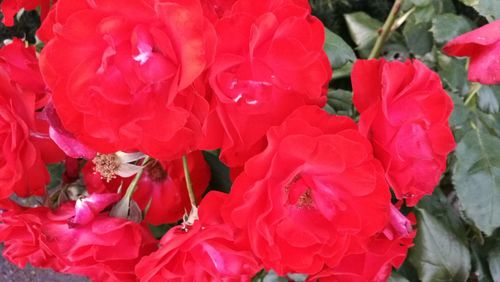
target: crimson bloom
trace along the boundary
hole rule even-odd
[[[27,92],[23,93],[20,89],[11,84],[8,75],[4,70],[0,68],[0,142],[1,146],[0,161],[0,198],[8,198],[13,192],[22,197],[26,197],[34,195],[43,195],[45,189],[45,185],[49,183],[50,177],[45,167],[40,150],[35,146],[35,138],[31,133],[35,127],[35,94]]]
[[[393,206],[391,205],[390,222],[381,233],[377,234],[371,238],[367,247],[363,252],[347,256],[341,261],[339,265],[331,269],[326,269],[316,275],[308,277],[308,281],[315,281],[338,282],[350,281],[351,282],[386,282],[389,278],[393,267],[398,268],[402,265],[407,255],[408,249],[413,246],[413,241],[416,235],[416,231],[412,227],[416,220],[413,214],[409,214],[408,218],[403,215]]]
[[[35,48],[34,46],[26,46],[22,40],[14,39],[12,42],[0,48],[0,67],[6,72],[13,87],[20,91],[13,95],[24,96],[24,98],[32,99],[31,96],[35,96],[34,108],[30,102],[25,102],[30,106],[29,120],[24,120],[29,124],[31,140],[35,146],[41,152],[41,156],[44,162],[49,163],[55,163],[64,159],[64,154],[52,140],[49,136],[49,125],[45,112],[39,111],[45,108],[50,100],[51,95],[46,86],[41,75]]]
[[[20,208],[0,213],[0,240],[5,244],[4,256],[18,266],[23,267],[28,263],[37,267],[49,267],[56,271],[87,276],[96,281],[137,281],[133,270],[139,259],[155,250],[157,242],[146,227],[137,223],[118,218],[109,217],[107,213],[102,211],[114,200],[108,195],[94,195],[84,204],[66,203],[54,211],[44,207],[24,209]],[[92,214],[92,218],[79,216],[77,215]]]
[[[22,269],[28,264],[36,267],[49,268],[59,271],[65,266],[54,253],[40,242],[41,230],[43,225],[47,224],[46,215],[50,210],[45,207],[40,207],[27,209],[16,206],[10,206],[14,208],[7,211],[0,212],[0,242],[4,244],[3,257]]]
[[[186,188],[186,182],[181,159],[170,161],[154,161],[145,167],[144,172],[137,185],[133,198],[142,210],[148,207],[145,217],[146,222],[156,225],[176,222],[182,217],[186,210],[190,210],[191,206],[188,194]],[[121,185],[124,192],[132,179],[118,177],[107,181],[94,171],[92,163],[89,161],[83,169],[83,177],[88,190],[92,193],[112,193],[116,192]],[[200,150],[187,155],[190,173],[192,180],[192,186],[196,197],[199,200],[206,189],[210,179],[210,170]]]
[[[237,0],[230,10],[226,10],[224,16],[217,21],[216,28],[218,39],[216,58],[209,72],[209,82],[213,92],[211,111],[204,128],[206,136],[203,147],[210,149],[221,148],[220,159],[230,167],[241,166],[248,159],[265,148],[265,134],[271,126],[278,125],[296,108],[303,105],[323,105],[327,99],[324,89],[331,77],[331,69],[326,55],[323,50],[324,38],[324,27],[318,19],[310,15],[310,8],[307,1],[285,0],[258,1],[248,0]]]
[[[383,170],[379,162],[373,157],[371,145],[358,131],[354,121],[346,117],[331,116],[320,108],[312,106],[304,106],[295,111],[278,127],[272,127],[267,134],[269,144],[265,150],[248,161],[243,172],[237,178],[233,185],[225,211],[228,222],[243,230],[248,238],[253,252],[262,261],[266,269],[273,269],[280,275],[291,273],[316,274],[326,266],[333,268],[347,255],[365,248],[369,238],[382,230],[388,222],[390,198],[390,192],[384,179]]]
[[[1,146],[0,163],[0,198],[6,198],[15,192],[18,196],[25,197],[43,194],[50,178],[44,163],[55,163],[64,159],[64,155],[49,137],[48,130],[48,124],[43,113],[38,111],[45,106],[50,98],[40,74],[34,48],[25,46],[20,40],[15,40],[10,44],[0,48],[0,142]]]
[[[80,141],[101,153],[110,153],[118,151],[140,151],[159,159],[173,159],[197,148],[201,136],[201,125],[208,111],[208,104],[204,97],[205,83],[198,79],[212,61],[216,39],[212,24],[204,17],[200,0],[177,1],[160,0],[116,1],[110,0],[59,0],[38,32],[38,36],[47,43],[40,56],[42,73],[53,94],[54,105],[64,128]]]
[[[446,44],[443,48],[443,52],[451,56],[462,56],[470,57],[470,61],[468,71],[468,79],[471,81],[475,81],[484,84],[495,84],[500,83],[500,61],[498,57],[500,53],[500,20],[497,20],[474,30],[461,35]]]
[[[23,41],[19,39],[14,39],[12,43],[6,45],[0,48],[0,67],[4,69],[8,74],[12,83],[18,86],[25,91],[33,92],[36,96],[36,103],[35,108],[39,109],[46,105],[50,96],[46,86],[41,75],[35,48],[34,46],[29,46],[27,47]]]
[[[439,76],[417,60],[409,60],[404,63],[396,61],[390,62],[382,60],[359,60],[355,63],[352,74],[353,93],[353,101],[360,114],[359,126],[361,131],[372,143],[375,155],[382,163],[386,172],[386,178],[399,200],[406,199],[408,205],[414,206],[424,196],[432,193],[446,167],[446,157],[454,149],[456,144],[448,123],[448,119],[453,109],[453,102],[443,88]]]
[[[166,223],[170,223],[178,221],[191,206],[188,194],[186,188],[186,181],[181,158],[169,162],[163,161],[159,161],[146,167],[146,170],[139,181],[137,189],[133,196],[133,198],[143,210],[149,203],[149,208],[145,216],[145,220],[149,223],[157,225]],[[210,169],[205,161],[201,151],[197,151],[188,155],[188,162],[192,185],[195,196],[199,201],[207,188],[210,178]]]
[[[56,212],[47,214],[47,222],[42,228],[41,243],[51,250],[65,265],[60,272],[82,275],[86,276],[96,281],[136,281],[135,275],[133,271],[135,265],[141,257],[150,253],[156,249],[156,242],[149,230],[145,226],[119,218],[109,217],[107,213],[96,214],[91,223],[74,226],[67,223],[75,217],[75,207],[69,203],[60,207]]]
[[[185,228],[175,227],[169,230],[162,238],[159,249],[150,255],[143,258],[135,269],[140,282],[151,281],[217,281],[238,282],[249,281],[261,268],[257,259],[253,256],[245,242],[241,240],[241,236],[234,227],[224,223],[220,214],[220,208],[227,199],[227,195],[219,192],[209,192],[203,200],[199,208],[200,219],[191,226]]]

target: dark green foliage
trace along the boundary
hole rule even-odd
[[[404,210],[416,214],[418,218],[418,236],[407,260],[399,270],[394,271],[390,281],[421,281],[425,282],[442,281],[478,281],[483,282],[500,281],[500,90],[500,86],[483,86],[467,81],[468,59],[449,57],[441,52],[442,46],[455,37],[495,19],[500,19],[500,0],[406,0],[399,15],[400,19],[405,16],[384,47],[382,53],[385,58],[391,60],[396,59],[419,58],[440,75],[443,85],[454,102],[454,110],[450,119],[450,124],[457,142],[456,151],[449,156],[448,168],[434,194],[423,199],[417,207]],[[349,76],[352,66],[349,51],[343,43],[348,43],[358,58],[365,58],[370,51],[384,21],[394,1],[310,0],[314,14],[320,18],[330,30],[343,39],[340,47],[327,44],[326,49],[331,59],[335,56],[334,75],[325,110],[331,113],[358,118],[352,103],[352,95]]]

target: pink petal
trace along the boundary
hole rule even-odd
[[[63,127],[58,115],[52,103],[50,103],[45,107],[44,111],[47,117],[50,126],[49,131],[49,136],[58,146],[65,154],[73,158],[81,158],[92,159],[96,155],[96,151],[91,149],[77,140],[73,134],[69,132]]]

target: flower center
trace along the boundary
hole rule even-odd
[[[120,160],[118,156],[114,154],[99,154],[91,161],[95,166],[93,170],[101,175],[101,179],[106,179],[107,182],[109,182],[116,177],[116,173],[121,164]]]
[[[145,43],[139,43],[137,47],[139,53],[135,56],[132,58],[136,61],[140,63],[140,65],[144,65],[150,58],[152,56],[153,50],[151,46]]]
[[[312,197],[312,190],[310,186],[306,182],[300,174],[295,175],[291,181],[285,185],[285,192],[287,195],[287,203],[294,206],[298,208],[315,208],[314,201]]]

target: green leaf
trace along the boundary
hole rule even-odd
[[[394,271],[393,271],[388,281],[386,282],[409,282],[409,280],[405,278],[405,277],[398,273]]]
[[[430,5],[431,4],[431,0],[411,0],[411,2],[416,6],[420,6],[418,7]]]
[[[491,250],[488,254],[488,258],[490,270],[493,280],[494,281],[500,281],[500,244],[497,244],[495,248]]]
[[[416,268],[420,279],[425,282],[432,281],[451,281],[458,282],[467,280],[471,266],[469,250],[464,244],[452,231],[449,226],[440,221],[429,212],[421,208],[416,208],[417,222],[417,236],[415,239],[415,245],[411,250],[409,256],[410,261]]]
[[[493,136],[500,138],[500,122],[498,122],[500,119],[500,113],[491,114],[487,114],[479,111],[474,111],[474,115],[481,123],[479,124],[484,130],[488,132]]]
[[[500,139],[492,135],[487,131],[477,126],[473,126],[471,130],[463,137],[457,146],[456,151],[456,161],[453,170],[453,181],[460,201],[468,217],[472,219],[478,228],[487,234],[492,234],[495,229],[500,226]]]
[[[349,62],[354,62],[356,55],[352,49],[341,37],[334,33],[329,30],[330,29],[325,28],[325,42],[324,49],[328,57],[332,67],[334,69],[340,68]]]
[[[452,99],[454,104],[454,108],[452,112],[451,116],[449,120],[451,127],[456,129],[457,127],[461,127],[462,125],[468,121],[469,116],[470,112],[468,108],[464,105],[463,99],[457,95],[452,93],[449,93]]]
[[[378,29],[381,28],[382,24],[381,22],[371,17],[367,14],[363,12],[357,12],[353,13],[344,15],[351,36],[361,54],[365,57],[367,56],[376,39],[378,35]]]
[[[46,165],[50,175],[50,182],[47,186],[47,189],[52,189],[60,185],[62,181],[62,175],[65,171],[65,167],[63,162],[59,163]]]
[[[437,55],[438,71],[444,83],[452,90],[460,94],[463,94],[468,92],[466,63],[466,60],[462,59],[458,59],[451,57],[445,55],[439,52]]]
[[[478,98],[478,104],[479,108],[485,112],[490,113],[495,113],[499,112],[499,103],[497,97],[498,96],[500,96],[500,87],[496,86],[488,87],[490,86],[482,85],[480,91],[479,89]]]
[[[488,19],[488,21],[492,22],[492,21],[500,19],[500,1],[496,0],[459,0],[466,5],[473,7],[477,12]]]
[[[412,18],[414,19],[416,23],[428,22],[432,22],[436,14],[436,10],[434,6],[435,5],[427,5],[425,6],[417,6]]]
[[[429,23],[419,23],[413,24],[408,22],[403,29],[403,34],[405,38],[406,44],[411,52],[418,55],[423,55],[431,51],[433,46],[433,38],[430,29],[432,25]]]
[[[334,90],[329,90],[326,110],[333,114],[349,116],[354,116],[354,110],[352,102],[352,92],[340,89],[336,89]]]
[[[165,224],[161,225],[150,225],[152,224],[148,225],[151,232],[156,239],[161,239],[166,232],[169,232],[167,231],[176,225]]]
[[[209,186],[210,190],[217,190],[222,192],[229,193],[231,187],[230,174],[229,168],[222,163],[219,159],[217,151],[203,151],[204,157],[210,168],[211,172],[211,178]]]
[[[399,43],[388,43],[390,42],[386,43],[383,49],[384,51],[383,57],[387,59],[388,60],[401,60],[403,61],[409,58],[409,53],[408,49],[404,43],[403,44]]]
[[[337,69],[333,72],[333,76],[332,79],[339,79],[343,78],[350,77],[352,71],[353,65],[354,64],[349,62],[343,66]]]
[[[465,17],[449,13],[447,14],[438,15],[433,21],[433,25],[431,29],[434,36],[435,41],[440,44],[444,44],[456,37],[471,30],[473,27]]]
[[[472,270],[477,277],[478,282],[493,282],[489,268],[487,258],[484,251],[484,247],[480,246],[476,241],[471,244],[472,266]]]
[[[464,223],[461,219],[459,210],[453,204],[457,198],[452,196],[455,194],[450,194],[448,199],[444,194],[441,189],[435,189],[432,195],[425,197],[419,202],[418,207],[424,209],[435,218],[445,225],[464,245],[467,241],[465,231],[465,227]]]

